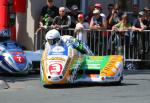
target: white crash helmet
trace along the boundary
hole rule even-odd
[[[59,42],[60,40],[60,34],[58,30],[54,29],[50,30],[46,33],[46,34],[45,38],[47,42],[51,45],[53,45]]]

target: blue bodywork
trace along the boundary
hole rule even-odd
[[[29,67],[29,63],[23,50],[16,42],[12,41],[4,41],[6,42],[1,42],[0,45],[0,72],[13,73],[13,74],[15,73],[20,74],[18,73],[22,74],[26,74],[28,73],[30,68]]]

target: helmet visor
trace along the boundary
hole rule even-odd
[[[54,45],[59,42],[59,38],[54,38],[56,39],[48,39],[48,43],[51,45]]]

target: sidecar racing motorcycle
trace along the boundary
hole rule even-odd
[[[9,41],[1,42],[0,45],[0,73],[4,73],[17,74],[27,74],[31,69],[31,64],[27,59],[25,54],[23,50],[16,42],[8,40]]]
[[[93,56],[83,55],[81,54],[77,51],[75,49],[63,46],[54,46],[51,51],[43,51],[41,60],[40,71],[40,78],[43,85],[43,86],[47,85],[58,84],[75,83],[82,82],[91,82],[106,83],[110,82],[111,83],[116,83],[120,84],[123,79],[123,57],[120,55],[99,56]]]

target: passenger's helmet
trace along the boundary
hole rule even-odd
[[[51,45],[53,45],[59,42],[60,40],[60,34],[58,30],[54,29],[51,29],[53,30],[49,30],[46,34],[46,37],[45,38],[47,42]]]

